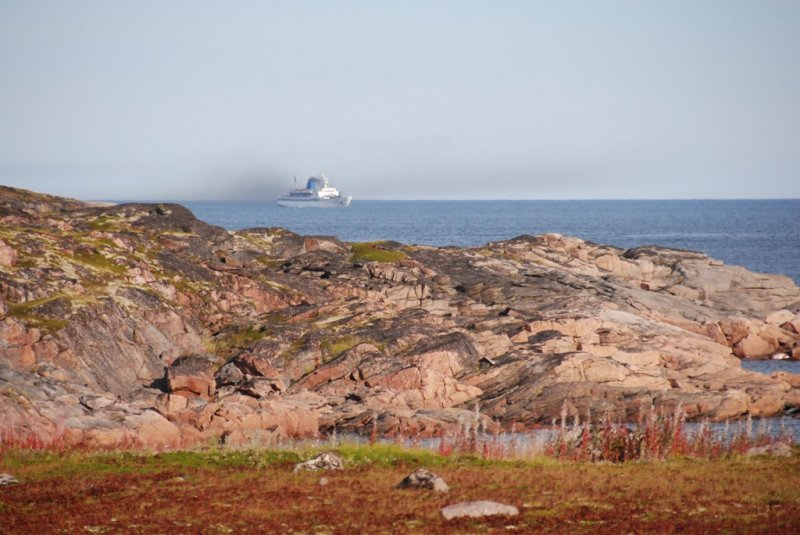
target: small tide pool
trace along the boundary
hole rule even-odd
[[[769,375],[775,372],[782,371],[795,374],[800,374],[800,361],[796,360],[773,360],[741,360],[742,368],[752,371],[763,373]]]

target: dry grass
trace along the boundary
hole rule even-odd
[[[292,464],[311,455],[309,451],[233,451],[179,452],[162,454],[5,451],[0,470],[12,472],[21,482],[0,491],[0,533],[164,533],[492,533],[539,532],[562,533],[677,532],[796,533],[800,526],[800,461],[797,456],[786,459],[736,457],[724,460],[679,460],[621,464],[562,462],[540,457],[523,461],[491,461],[474,457],[443,457],[429,451],[401,449],[393,445],[339,447],[347,462],[346,470],[325,474],[330,484],[321,487],[318,473],[292,473]],[[460,500],[491,499],[520,507],[520,517],[473,520],[443,521],[438,510]],[[430,466],[452,486],[449,494],[393,489],[398,481],[417,466]]]
[[[364,243],[352,243],[351,248],[354,262],[368,262],[391,263],[396,263],[408,257],[405,252],[395,249],[390,249],[382,242],[366,242]]]

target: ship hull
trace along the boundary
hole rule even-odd
[[[277,203],[279,206],[297,208],[341,208],[349,206],[351,199],[350,197],[341,197],[343,198],[327,199],[292,199],[284,198],[278,199]]]

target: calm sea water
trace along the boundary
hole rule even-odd
[[[754,271],[789,275],[800,285],[800,199],[790,200],[560,201],[355,201],[346,209],[281,208],[273,202],[181,202],[203,221],[229,229],[278,226],[306,235],[333,235],[347,241],[392,240],[409,244],[475,246],[528,234],[555,232],[625,248],[643,245],[655,245],[699,251],[730,264],[742,265]]]

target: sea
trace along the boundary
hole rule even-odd
[[[593,242],[628,248],[644,245],[654,245],[702,252],[728,264],[740,265],[757,272],[785,274],[800,285],[800,199],[784,200],[612,200],[428,201],[360,201],[356,198],[348,208],[286,208],[277,206],[274,201],[179,201],[203,221],[232,230],[257,227],[281,227],[305,235],[322,235],[335,236],[345,241],[366,241],[389,240],[410,244],[445,246],[478,246],[527,234],[558,233],[582,238]]]
[[[558,233],[623,248],[652,245],[702,252],[727,264],[742,266],[757,272],[787,275],[800,285],[800,199],[776,200],[598,200],[384,201],[355,199],[348,208],[281,208],[271,201],[178,201],[205,222],[232,230],[260,227],[281,227],[301,234],[334,236],[349,242],[388,240],[409,244],[469,247],[526,235]],[[778,370],[800,373],[800,361],[768,360],[764,361],[743,361],[743,367],[768,374]],[[771,429],[786,429],[800,441],[800,419],[792,417],[769,419]]]

